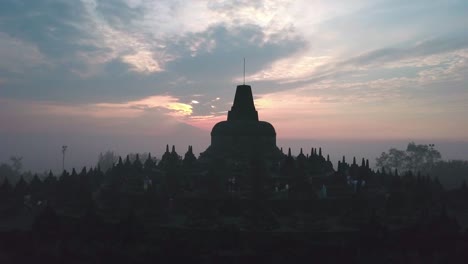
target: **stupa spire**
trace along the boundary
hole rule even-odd
[[[233,105],[231,109],[228,113],[228,121],[241,120],[247,120],[258,121],[258,113],[255,108],[251,87],[251,86],[243,84],[245,85],[238,85],[237,87]]]

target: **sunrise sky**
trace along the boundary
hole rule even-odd
[[[100,151],[112,150],[124,154],[131,152],[161,152],[166,143],[179,145],[181,155],[189,144],[199,146],[198,153],[209,145],[209,132],[215,123],[225,119],[232,102],[236,85],[243,83],[243,58],[246,57],[246,82],[252,86],[260,119],[268,121],[275,126],[279,141],[284,140],[362,141],[377,140],[468,142],[468,2],[464,0],[429,1],[425,0],[363,0],[351,1],[275,0],[191,1],[161,0],[1,0],[0,8],[0,162],[6,161],[10,155],[24,155],[26,167],[38,170],[60,167],[62,145],[69,145],[71,164],[92,164]]]

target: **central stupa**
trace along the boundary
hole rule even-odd
[[[239,160],[245,160],[250,159],[255,156],[270,160],[276,160],[282,155],[276,144],[276,133],[274,128],[270,123],[263,121],[259,121],[258,115],[254,103],[251,86],[245,84],[237,86],[232,108],[228,113],[227,120],[217,123],[213,128],[211,132],[211,145],[202,155],[202,157],[213,158],[219,158]]]

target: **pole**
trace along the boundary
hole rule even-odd
[[[243,70],[243,83],[245,86],[245,58],[244,56],[243,67],[244,65]]]
[[[67,147],[68,146],[64,145],[62,147],[62,171],[65,171],[64,167],[65,161],[65,153],[67,149]]]

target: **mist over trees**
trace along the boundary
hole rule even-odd
[[[23,178],[26,180],[31,180],[32,178],[32,173],[30,172],[22,172],[23,164],[22,159],[23,161],[23,157],[19,156],[11,156],[9,160],[9,163],[1,163],[0,166],[0,182],[2,182],[7,179],[12,183],[15,183],[21,179],[19,178]]]
[[[434,166],[436,162],[440,161],[441,155],[439,151],[435,149],[434,144],[425,145],[421,144],[417,144],[413,142],[410,142],[405,150],[401,150],[392,148],[388,152],[383,152],[381,156],[376,159],[376,165],[380,168],[384,168],[388,171],[393,171],[397,170],[400,172],[404,172],[411,171],[415,172],[428,173]]]
[[[380,169],[393,172],[397,171],[401,174],[408,173],[406,172],[418,173],[431,176],[433,178],[438,178],[446,188],[454,188],[459,187],[462,182],[468,180],[468,161],[458,160],[451,160],[447,161],[443,160],[440,152],[436,149],[434,144],[417,144],[413,142],[409,142],[406,150],[402,150],[394,148],[389,149],[388,152],[382,152],[381,156],[376,159],[376,166]]]
[[[104,153],[100,153],[98,158],[97,165],[103,172],[105,172],[112,168],[119,158],[113,151],[107,151]]]
[[[448,161],[440,161],[435,164],[431,171],[430,175],[434,177],[439,179],[444,186],[449,189],[460,187],[464,183],[468,182],[468,161],[464,160],[452,160]]]

